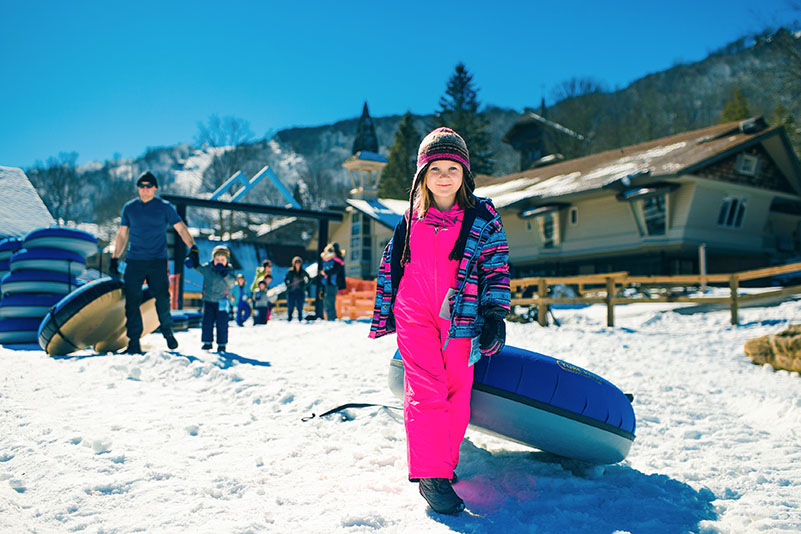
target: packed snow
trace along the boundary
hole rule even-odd
[[[463,443],[456,488],[469,510],[456,517],[435,515],[406,478],[405,440],[400,411],[386,408],[353,409],[303,422],[303,418],[350,401],[400,406],[387,387],[387,373],[396,337],[368,340],[368,323],[340,321],[298,324],[274,316],[267,326],[232,327],[227,355],[201,352],[199,328],[177,333],[180,353],[168,351],[158,333],[145,337],[146,355],[94,355],[88,349],[67,357],[51,358],[39,350],[0,348],[0,533],[57,532],[396,533],[451,532],[474,533],[683,533],[800,532],[801,528],[801,381],[800,375],[753,365],[742,351],[745,340],[801,322],[801,299],[770,307],[740,309],[741,325],[731,327],[727,310],[681,314],[674,304],[640,304],[616,307],[616,327],[607,327],[605,307],[555,311],[562,327],[508,323],[508,343],[560,358],[599,374],[634,396],[638,435],[627,459],[617,465],[593,466],[563,459],[470,429]]]

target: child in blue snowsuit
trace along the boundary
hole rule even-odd
[[[198,259],[197,254],[191,255],[186,262],[187,267],[193,268],[203,276],[203,290],[202,294],[203,304],[202,334],[201,338],[203,350],[211,350],[214,339],[214,330],[216,325],[218,352],[225,352],[228,339],[228,328],[229,314],[231,307],[231,290],[237,279],[229,264],[230,252],[226,246],[216,246],[212,252],[212,261],[197,266]]]

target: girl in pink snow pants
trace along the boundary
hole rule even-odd
[[[384,253],[377,283],[376,307],[370,336],[377,337],[396,330],[405,372],[404,417],[410,480],[419,480],[420,492],[434,510],[441,513],[455,514],[464,509],[464,503],[452,487],[454,469],[459,461],[459,448],[470,418],[470,399],[473,377],[473,364],[483,354],[490,356],[500,351],[505,341],[504,317],[509,309],[508,247],[500,218],[489,201],[473,196],[474,185],[466,144],[457,133],[447,128],[438,128],[429,134],[420,145],[416,173],[410,197],[410,209],[398,226]]]

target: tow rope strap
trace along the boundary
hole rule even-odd
[[[319,416],[313,413],[309,416],[301,418],[301,422],[306,422],[317,417],[324,417],[341,411],[346,409],[353,408],[378,407],[390,409],[401,410],[403,407],[371,403],[347,403],[331,409],[319,415]]]

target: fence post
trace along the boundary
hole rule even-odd
[[[739,280],[737,274],[732,274],[730,277],[730,292],[731,324],[734,325],[738,325],[739,321],[738,314],[738,296]]]
[[[538,305],[538,322],[540,326],[547,326],[547,318],[548,304],[546,304],[544,300],[547,296],[547,284],[545,278],[540,278],[538,281],[538,294],[540,301]]]
[[[606,277],[606,293],[607,313],[607,326],[612,327],[614,326],[614,305],[615,283],[615,279],[611,277]]]

